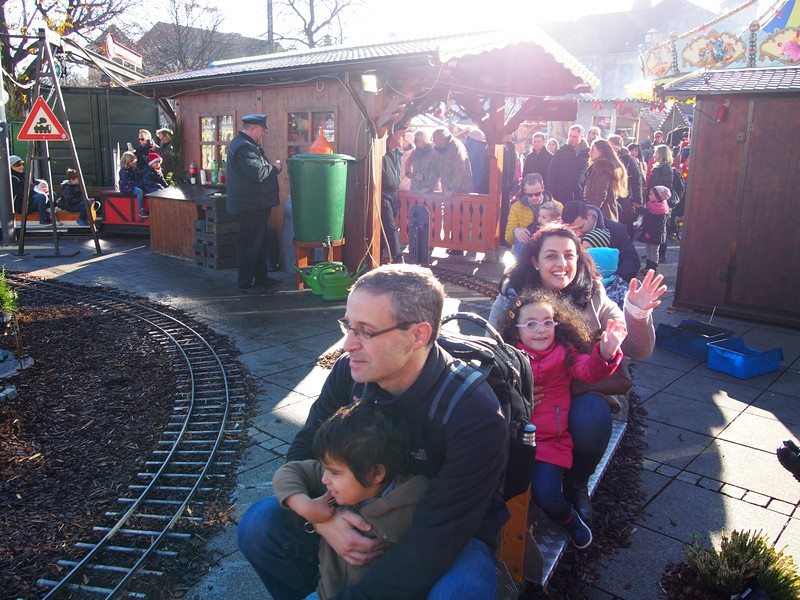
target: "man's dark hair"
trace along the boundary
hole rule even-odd
[[[577,217],[588,218],[589,209],[587,204],[578,200],[574,200],[565,203],[562,211],[562,215],[561,219],[564,224],[571,225]]]
[[[71,168],[67,168],[65,174],[66,172],[66,178],[69,180],[74,179],[78,177],[77,171],[75,169]]]
[[[410,460],[410,440],[406,422],[397,412],[390,408],[377,406],[374,402],[358,400],[341,408],[320,426],[314,436],[312,450],[316,459],[323,462],[326,456],[346,464],[361,485],[367,487],[371,485],[378,466],[382,464],[386,472],[384,482],[391,482],[397,475],[407,473]]]

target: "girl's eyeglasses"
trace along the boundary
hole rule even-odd
[[[531,320],[523,324],[516,324],[516,327],[521,328],[525,328],[529,330],[534,331],[541,327],[548,331],[553,329],[559,324],[552,319],[546,319],[543,321]]]

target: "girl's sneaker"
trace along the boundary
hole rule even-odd
[[[570,537],[574,545],[579,549],[584,549],[590,545],[592,541],[592,533],[588,526],[583,521],[573,507],[569,518],[561,524]]]

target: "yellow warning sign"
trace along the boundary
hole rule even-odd
[[[43,97],[39,96],[35,101],[31,111],[24,123],[17,137],[21,141],[65,141],[69,140],[69,136],[45,101]]]

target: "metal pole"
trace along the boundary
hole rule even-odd
[[[0,201],[0,220],[2,224],[2,244],[8,244],[12,242],[14,235],[12,196],[11,175],[9,160],[9,143],[10,127],[7,121],[5,106],[5,94],[3,77],[0,73],[0,139],[0,184],[0,198],[9,198],[8,202]]]
[[[89,198],[77,153],[75,143],[66,109],[60,84],[56,75],[54,61],[49,43],[45,40],[44,47],[54,86],[61,109],[64,115],[64,126],[69,138],[71,152],[79,178],[88,220],[90,228],[95,243],[96,253],[99,255],[103,253],[100,246],[94,219],[91,218],[92,213]],[[53,218],[55,222],[55,207],[53,207]],[[44,34],[44,30],[40,30],[40,35]],[[58,253],[57,247],[55,252]]]

